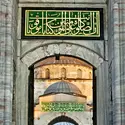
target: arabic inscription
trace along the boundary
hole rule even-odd
[[[26,10],[25,13],[25,36],[71,36],[90,37],[100,37],[100,12],[98,11],[91,11],[83,10],[85,11],[71,10],[72,11],[66,10]]]

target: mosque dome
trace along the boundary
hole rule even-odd
[[[55,83],[54,83],[48,87],[45,91],[43,95],[58,94],[60,93],[72,95],[78,96],[76,95],[80,96],[81,95],[82,97],[82,94],[78,87],[75,85],[71,83],[64,81],[60,81]]]

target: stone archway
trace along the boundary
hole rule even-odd
[[[61,116],[57,117],[48,123],[48,125],[52,125],[56,123],[63,122],[72,123],[74,125],[78,125],[78,123],[73,119],[72,119],[69,117],[62,115],[64,116]]]
[[[18,116],[17,117],[17,125],[19,121],[20,125],[24,124],[27,125],[27,123],[28,117],[27,119],[28,113],[28,80],[29,72],[28,68],[35,63],[35,62],[45,58],[51,56],[55,54],[59,54],[76,57],[86,61],[96,67],[97,85],[97,110],[97,125],[104,124],[106,123],[105,118],[106,116],[107,118],[107,113],[108,111],[106,110],[108,105],[107,106],[108,93],[104,93],[105,89],[108,89],[108,83],[107,85],[108,76],[106,72],[108,72],[108,63],[100,56],[95,52],[80,45],[66,43],[62,43],[58,42],[60,43],[55,43],[46,45],[42,45],[36,48],[29,50],[28,50],[23,53],[22,51],[20,58],[21,56],[21,61],[19,60],[18,70],[17,85],[17,92],[19,88],[23,94],[22,95],[20,98],[20,94],[18,91],[17,95],[17,108],[19,112],[21,112],[22,113]],[[21,119],[21,123],[18,119],[22,118],[22,116],[24,117],[22,121]],[[19,102],[20,104],[19,106],[18,104]],[[100,114],[101,111],[101,116]]]
[[[52,122],[50,121],[52,121],[56,118],[60,117],[62,115],[59,113],[53,112],[52,114],[51,112],[51,116],[49,113],[46,113],[43,117],[41,114],[39,121],[37,122],[36,120],[35,124],[38,124],[40,121],[41,125],[50,125],[48,124]],[[83,118],[83,121],[86,121],[84,123],[77,117],[75,113],[74,114],[68,113],[67,112],[66,117],[70,117],[68,118],[72,119],[77,123],[79,124],[77,125],[84,125],[86,123],[87,125],[87,122],[85,118]],[[45,121],[42,120],[43,118],[44,120]]]
[[[37,48],[32,49],[34,48],[31,49],[33,50],[28,50],[27,52],[23,53],[21,59],[22,57],[22,60],[28,67],[35,63],[35,62],[45,58],[56,54],[67,55],[73,56],[84,60],[86,61],[95,67],[99,67],[97,66],[99,65],[103,62],[103,58],[96,53],[86,48],[85,48],[82,46],[74,44],[72,44],[64,43],[56,44],[52,43],[54,44],[43,45],[45,46],[40,46]]]

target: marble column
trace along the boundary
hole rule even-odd
[[[117,4],[118,4],[118,10],[117,10],[119,13],[119,24],[118,22],[117,26],[119,29],[119,53],[120,57],[119,57],[120,59],[120,63],[119,61],[120,67],[120,80],[119,78],[120,82],[120,94],[121,110],[121,118],[120,116],[121,121],[121,125],[125,125],[125,2],[124,0],[120,0]]]
[[[16,20],[15,16],[16,8],[16,1],[12,0],[4,0],[0,1],[0,125],[12,125],[12,107],[13,89],[13,77],[14,65],[15,59],[13,58],[17,56],[13,53],[16,52],[15,46],[16,30]]]
[[[97,102],[97,125],[110,125],[108,121],[109,121],[109,109],[108,111],[109,103],[109,91],[108,87],[109,89],[108,78],[108,61],[103,61],[97,68],[97,70],[95,72],[97,77],[96,80],[97,101],[96,104]]]
[[[16,86],[16,125],[28,125],[28,81],[29,71],[27,65],[26,65],[21,62],[19,57],[18,56],[17,64],[18,68],[17,73],[18,71]]]
[[[112,109],[112,114],[111,112],[112,119],[110,124],[115,125],[125,125],[125,67],[125,60],[124,62],[125,56],[125,1],[123,0],[115,0],[117,1],[111,0],[109,4],[110,5],[109,10],[110,14],[109,23],[109,44],[109,72],[110,82],[112,86],[111,88],[112,92],[111,94],[112,98],[111,101],[112,101],[111,105]]]

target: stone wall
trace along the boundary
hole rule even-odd
[[[28,77],[29,73],[28,68],[32,65],[37,61],[46,57],[52,56],[52,55],[56,54],[69,55],[77,57],[82,59],[85,60],[91,64],[96,68],[97,82],[97,125],[108,125],[109,117],[107,114],[109,114],[108,111],[109,104],[107,99],[109,98],[108,79],[108,67],[107,58],[108,60],[107,51],[107,20],[107,6],[105,2],[106,1],[95,1],[91,0],[83,1],[76,1],[72,0],[64,1],[42,1],[35,1],[21,0],[19,1],[18,24],[18,41],[17,39],[18,45],[18,61],[17,66],[18,64],[17,75],[18,73],[17,81],[16,85],[17,84],[16,88],[17,92],[16,97],[16,106],[17,113],[16,120],[18,125],[27,125],[28,101]],[[38,40],[32,39],[34,40],[25,40],[21,39],[21,8],[24,7],[64,7],[81,8],[85,8],[89,7],[96,8],[104,8],[104,40],[48,40],[44,39]]]
[[[13,83],[14,85],[13,78],[13,72],[16,65],[13,64],[16,64],[16,32],[17,27],[16,23],[17,21],[16,14],[17,6],[17,2],[13,0],[2,0],[4,1],[0,1],[0,93],[1,91],[0,98],[0,125],[12,125],[12,107],[13,89]]]
[[[4,0],[0,2],[0,66],[0,89],[1,93],[0,98],[0,125],[12,125],[12,106],[13,86],[17,89],[15,90],[16,94],[16,102],[16,106],[14,106],[16,109],[16,113],[13,110],[14,122],[15,120],[15,114],[16,116],[16,125],[27,125],[28,115],[28,78],[29,72],[28,68],[33,64],[40,59],[59,53],[65,55],[71,55],[85,60],[92,64],[96,68],[97,84],[97,125],[125,125],[125,103],[124,76],[125,69],[124,68],[124,43],[125,35],[124,37],[125,23],[125,18],[124,12],[125,8],[125,4],[124,0],[107,0],[108,8],[107,10],[106,0],[57,0],[19,0],[19,7],[17,11],[17,0]],[[66,7],[83,8],[87,7],[98,8],[104,8],[104,40],[88,40],[90,41],[84,40],[44,40],[22,40],[20,36],[21,36],[21,7],[34,7]],[[16,84],[14,84],[14,77],[16,77]],[[16,40],[16,28],[18,31]],[[18,17],[18,27],[16,23]],[[107,19],[107,11],[108,13],[108,22]],[[107,23],[108,25],[108,34],[107,31]],[[108,73],[109,75],[109,82],[108,79]],[[17,69],[13,67],[17,67]]]
[[[110,1],[109,2],[109,14],[108,18],[109,26],[108,32],[109,31],[108,45],[109,49],[109,82],[111,85],[110,89],[111,93],[111,105],[112,109],[110,113],[111,117],[110,124],[117,125],[124,125],[125,123],[125,107],[124,109],[125,103],[125,96],[124,83],[125,81],[124,76],[125,78],[124,71],[125,73],[124,67],[125,63],[124,62],[124,56],[125,50],[124,52],[124,47],[125,35],[124,37],[125,31],[124,33],[125,27],[125,17],[124,13],[125,9],[125,1],[123,0],[115,0],[117,1],[112,0]]]
[[[28,111],[28,78],[29,72],[28,67],[40,59],[54,54],[55,53],[60,53],[64,55],[72,55],[78,57],[87,61],[96,67],[97,85],[97,125],[125,125],[125,93],[124,86],[125,79],[124,56],[125,50],[124,46],[125,42],[125,30],[125,1],[123,0],[85,0],[28,0],[19,0],[19,7],[17,11],[17,0],[4,0],[0,2],[0,93],[0,125],[12,125],[12,98],[16,105],[13,111],[14,120],[15,122],[15,114],[16,116],[16,125],[27,125],[27,121],[28,117],[27,113]],[[24,7],[67,7],[82,8],[86,7],[99,8],[104,8],[104,29],[105,37],[104,41],[80,40],[71,41],[67,40],[22,40],[20,36],[21,36],[21,8]],[[16,93],[15,102],[13,97],[13,87],[17,89],[15,91]],[[16,38],[16,29],[18,30],[17,39]],[[16,85],[14,82],[14,76],[16,79]],[[16,22],[18,17],[18,28]],[[16,114],[14,111],[16,108]],[[108,28],[108,34],[107,31],[107,26]],[[108,4],[108,9],[106,8]],[[106,15],[108,11],[108,16]],[[16,67],[17,65],[17,71]]]

